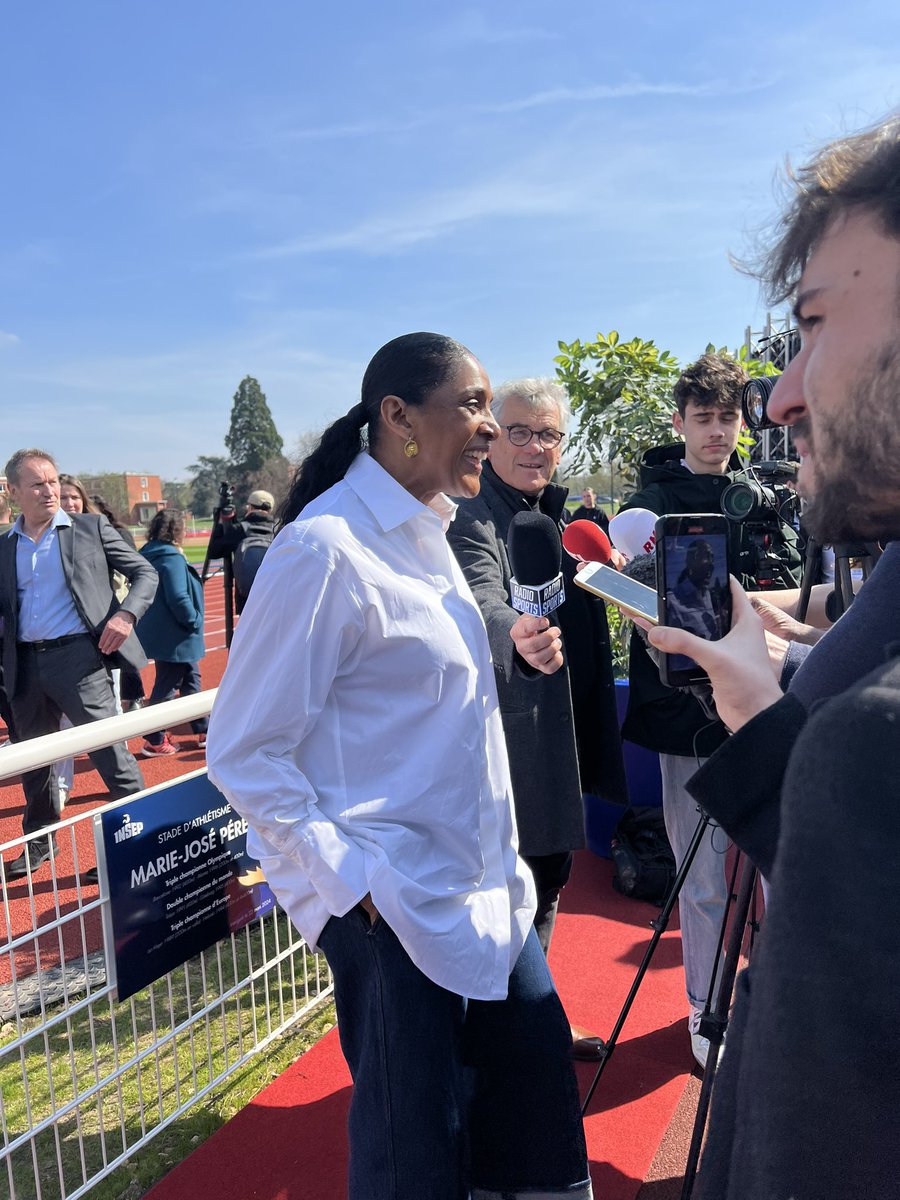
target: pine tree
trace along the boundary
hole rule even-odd
[[[232,474],[238,488],[252,474],[259,471],[267,461],[282,453],[283,441],[276,428],[264,394],[255,378],[247,376],[241,382],[233,400],[229,431],[225,440],[230,457]]]

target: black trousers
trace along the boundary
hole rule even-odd
[[[7,694],[3,685],[2,667],[0,667],[0,719],[6,727],[10,740],[14,742],[17,741],[11,707]],[[0,661],[2,661],[2,653],[3,643],[2,638],[0,638]]]
[[[532,871],[537,895],[537,907],[533,924],[545,956],[548,952],[557,914],[560,892],[570,877],[573,861],[573,855],[570,851],[538,856],[522,855],[523,859]]]
[[[174,699],[176,695],[185,696],[199,693],[201,689],[201,678],[198,662],[173,662],[157,660],[155,680],[148,704],[152,705]],[[194,733],[206,733],[208,726],[208,717],[203,717],[191,722],[191,728]],[[154,746],[162,744],[165,734],[161,731],[147,735],[147,741]]]
[[[17,645],[17,688],[10,701],[18,739],[22,741],[57,731],[63,713],[76,726],[116,715],[114,696],[109,672],[92,638],[86,634],[62,645],[39,650],[27,642]],[[57,773],[52,765],[22,774],[25,797],[23,832],[27,834],[54,824],[59,820],[61,812]],[[92,752],[90,757],[114,800],[142,789],[144,782],[140,769],[124,742]]]

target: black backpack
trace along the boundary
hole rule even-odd
[[[658,806],[628,807],[620,819],[613,834],[610,853],[616,872],[613,882],[615,889],[625,896],[648,901],[661,907],[674,882],[676,871],[675,859],[666,834],[662,808]]]
[[[242,599],[246,599],[263,558],[272,541],[272,530],[262,530],[257,527],[245,527],[248,531],[235,548],[232,557],[233,576],[236,592]]]

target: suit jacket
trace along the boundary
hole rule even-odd
[[[57,539],[65,577],[78,613],[91,635],[97,640],[110,617],[120,610],[133,614],[137,621],[152,601],[158,585],[157,573],[138,553],[127,545],[104,515],[79,514],[72,517],[72,526],[58,526]],[[0,537],[0,613],[4,621],[3,644],[3,679],[6,692],[11,698],[15,694],[17,675],[18,603],[16,564],[17,536]],[[132,632],[117,653],[108,657],[113,666],[130,665],[138,669],[147,665],[146,657],[136,636]],[[111,582],[112,571],[118,571],[130,581],[130,590],[121,604],[116,597]]]
[[[604,604],[574,586],[575,561],[563,554],[566,599],[553,618],[563,632],[565,666],[552,676],[533,671],[517,655],[508,631],[520,615],[508,603],[511,574],[505,543],[513,516],[532,507],[524,495],[501,481],[489,464],[485,464],[479,497],[461,501],[447,536],[485,619],[494,665],[510,765],[521,853],[534,856],[563,852],[584,846],[582,791],[592,791],[624,804],[626,795]],[[537,507],[559,525],[567,491],[552,484],[541,495]]]

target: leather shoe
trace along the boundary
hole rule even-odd
[[[572,1057],[581,1061],[601,1061],[604,1051],[604,1043],[602,1038],[592,1034],[587,1030],[574,1025],[570,1027],[572,1039]]]
[[[55,839],[51,837],[46,839],[38,839],[27,844],[21,855],[6,864],[5,871],[7,878],[20,878],[26,876],[29,865],[33,873],[52,857],[56,856],[58,849]]]

